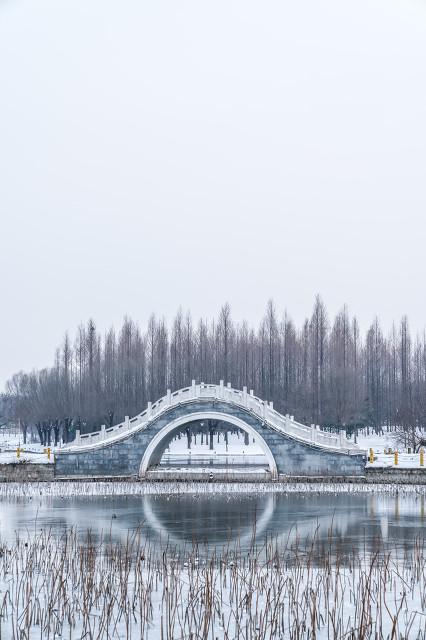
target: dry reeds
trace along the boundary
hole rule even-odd
[[[385,547],[379,539],[369,551],[343,550],[335,546],[332,530],[322,539],[317,535],[303,543],[293,536],[279,546],[276,540],[266,540],[259,546],[254,535],[249,550],[243,553],[236,541],[218,551],[194,545],[183,550],[166,544],[160,547],[147,541],[139,532],[129,533],[125,542],[114,542],[111,536],[97,537],[89,531],[81,538],[72,530],[61,536],[44,532],[0,546],[0,638],[18,640],[66,638],[103,639],[227,639],[268,640],[404,638],[425,639],[426,576],[423,538],[416,539],[410,550]]]
[[[331,494],[335,495],[355,493],[397,495],[426,495],[426,485],[404,484],[379,484],[335,482],[246,482],[242,483],[216,482],[194,482],[190,480],[179,482],[169,481],[165,482],[109,481],[65,481],[18,483],[12,482],[0,483],[0,500],[17,498],[34,497],[106,496],[113,495],[119,496],[167,494],[171,495],[190,494],[205,495],[222,493],[246,495],[263,494],[291,493],[312,494]]]

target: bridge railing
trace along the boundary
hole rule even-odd
[[[318,445],[325,448],[345,450],[355,449],[354,445],[346,439],[346,433],[335,434],[323,431],[316,425],[307,426],[294,420],[294,416],[280,414],[273,408],[273,404],[263,400],[254,395],[253,391],[248,392],[246,387],[241,390],[233,389],[229,383],[225,386],[222,380],[219,385],[201,383],[196,385],[194,380],[191,386],[172,392],[168,389],[167,394],[153,404],[149,403],[145,410],[131,419],[127,415],[124,421],[112,427],[102,426],[100,430],[89,434],[80,434],[77,430],[75,441],[64,447],[69,447],[94,445],[119,438],[123,435],[127,435],[129,431],[137,431],[147,427],[150,421],[171,407],[182,403],[191,402],[200,398],[210,398],[232,403],[242,407],[252,412],[275,430],[304,442]]]

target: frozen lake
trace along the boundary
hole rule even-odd
[[[425,522],[425,496],[421,491],[396,494],[374,493],[374,489],[367,493],[323,493],[319,492],[299,493],[282,491],[254,494],[246,493],[185,493],[178,495],[155,493],[151,495],[127,495],[45,497],[41,495],[16,498],[2,497],[0,503],[0,539],[7,541],[48,530],[56,534],[75,527],[81,535],[90,529],[96,538],[107,535],[118,541],[125,540],[129,532],[141,531],[141,536],[159,548],[167,543],[181,550],[187,549],[194,543],[204,546],[220,548],[238,543],[242,552],[247,551],[252,543],[255,529],[257,545],[262,545],[266,538],[275,539],[283,545],[297,536],[302,542],[315,536],[320,541],[326,542],[331,531],[335,542],[350,550],[354,547],[373,548],[378,539],[394,546],[409,547],[422,535]]]
[[[165,483],[47,483],[43,485],[0,485],[0,584],[3,606],[0,624],[1,638],[107,638],[122,640],[175,640],[179,638],[313,638],[312,628],[317,639],[361,637],[356,631],[368,623],[368,637],[424,639],[426,635],[425,609],[425,552],[422,533],[425,521],[425,487],[408,487],[320,485],[193,484]]]

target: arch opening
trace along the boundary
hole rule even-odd
[[[232,477],[236,479],[275,479],[277,475],[277,467],[273,454],[264,439],[255,429],[239,418],[234,416],[217,412],[199,412],[177,418],[161,429],[153,438],[146,449],[140,465],[140,476],[161,479],[191,477],[198,479],[206,477],[219,479]]]

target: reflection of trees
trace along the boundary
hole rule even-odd
[[[0,533],[3,540],[13,540],[17,531],[21,537],[32,536],[42,529],[60,533],[66,529],[78,528],[80,535],[91,529],[95,538],[111,536],[114,541],[125,543],[130,532],[140,531],[142,538],[160,551],[168,539],[175,547],[187,548],[194,542],[221,547],[229,543],[230,549],[239,544],[244,554],[250,546],[255,532],[258,546],[262,546],[266,537],[282,548],[307,547],[313,540],[317,557],[332,547],[334,551],[340,549],[349,552],[354,548],[369,551],[375,550],[377,540],[383,539],[389,548],[396,545],[401,548],[412,546],[421,535],[425,517],[423,496],[396,496],[355,494],[279,494],[235,495],[218,494],[214,495],[186,494],[178,496],[157,495],[135,496],[77,498],[68,500],[39,498],[29,501],[3,501]]]

